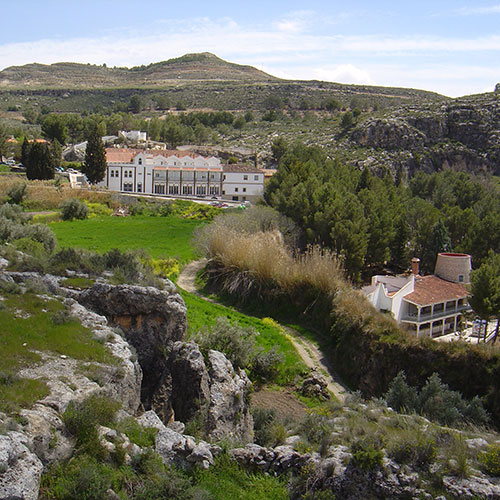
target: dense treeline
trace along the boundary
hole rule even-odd
[[[476,267],[487,256],[489,249],[500,251],[500,220],[497,215],[500,208],[500,191],[497,185],[485,179],[477,179],[466,173],[448,170],[431,174],[420,172],[406,184],[388,174],[380,178],[372,175],[368,169],[360,170],[329,158],[321,149],[298,144],[285,150],[281,157],[278,171],[266,188],[265,199],[269,204],[294,220],[304,231],[305,243],[319,243],[333,249],[342,260],[349,276],[357,282],[363,271],[378,269],[389,263],[395,270],[407,268],[411,256],[420,257],[424,271],[432,271],[437,253],[444,250],[471,253]]]
[[[134,114],[123,111],[109,114],[91,114],[86,116],[73,113],[56,114],[52,113],[45,114],[41,113],[36,117],[32,117],[32,122],[40,125],[42,135],[47,139],[51,140],[55,139],[61,144],[82,142],[96,128],[101,136],[110,135],[117,135],[119,130],[140,130],[148,132],[148,137],[153,140],[166,142],[171,148],[183,143],[193,143],[202,144],[208,142],[212,137],[214,131],[227,133],[235,129],[240,129],[253,119],[252,113],[248,112],[244,115],[237,115],[226,111],[171,114],[161,117],[144,118]]]

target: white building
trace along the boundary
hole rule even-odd
[[[122,138],[130,141],[136,143],[141,142],[145,142],[147,139],[147,133],[136,130],[132,131],[120,131],[118,132],[118,136]]]
[[[262,196],[264,191],[264,172],[251,166],[240,164],[224,165],[223,185],[222,198],[234,201],[252,201]]]
[[[437,258],[434,275],[420,276],[418,267],[419,259],[412,259],[412,274],[408,276],[373,276],[371,285],[363,289],[370,301],[378,310],[388,312],[400,323],[419,336],[425,336],[435,337],[456,331],[461,317],[463,313],[471,310],[468,301],[468,291],[465,284],[469,282],[469,277],[471,269],[471,255],[454,253],[440,253]]]
[[[177,196],[220,197],[230,200],[239,201],[251,200],[263,195],[264,176],[261,172],[251,167],[240,165],[223,166],[218,158],[212,157],[203,157],[197,154],[185,151],[171,150],[148,150],[108,148],[106,154],[108,164],[104,180],[99,185],[115,191],[150,194],[160,194]]]

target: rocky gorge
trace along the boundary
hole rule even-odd
[[[289,432],[283,442],[263,447],[254,442],[254,424],[250,408],[251,383],[244,371],[235,369],[223,353],[211,350],[203,354],[196,343],[186,340],[186,306],[173,284],[165,280],[163,289],[133,285],[113,285],[100,278],[89,288],[80,290],[67,286],[62,277],[23,272],[11,272],[3,269],[0,276],[1,281],[25,289],[37,282],[39,297],[46,301],[57,300],[112,353],[113,362],[86,363],[59,353],[42,352],[40,362],[20,368],[19,376],[28,379],[44,379],[50,392],[30,408],[22,409],[18,419],[6,414],[0,416],[0,499],[35,500],[38,496],[42,474],[50,465],[70,459],[75,452],[76,439],[65,426],[64,414],[70,405],[84,401],[95,393],[120,403],[119,420],[132,419],[145,429],[155,429],[154,450],[166,464],[184,469],[212,467],[218,455],[225,453],[244,469],[289,478],[292,498],[302,498],[317,491],[348,499],[381,498],[439,498],[429,487],[427,470],[415,465],[401,465],[391,456],[383,453],[370,463],[345,437],[360,425],[360,414],[368,425],[384,426],[397,420],[396,413],[382,405],[352,401],[338,406],[335,415],[323,418],[319,427],[313,418],[305,431],[316,429],[327,438],[317,451],[305,448],[298,433]],[[441,490],[446,491],[446,498],[500,498],[500,483],[475,468],[467,477],[458,478],[450,472],[441,474]],[[148,452],[148,448],[137,445],[120,430],[101,425],[98,430],[101,445],[112,454],[119,446],[125,453],[124,462],[134,461]],[[186,432],[186,424],[196,417],[202,420],[205,437],[200,440]],[[326,385],[318,375],[305,378],[304,388],[316,387],[324,393]],[[466,445],[471,449],[486,450],[490,442],[483,439],[468,439]],[[431,429],[431,423],[421,417],[419,425]],[[377,435],[370,426],[362,434]],[[109,498],[117,498],[116,493],[109,491]]]

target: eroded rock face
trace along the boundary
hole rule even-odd
[[[208,354],[210,385],[210,397],[207,420],[208,434],[211,439],[218,440],[226,438],[247,442],[253,440],[253,422],[247,398],[251,383],[243,369],[236,372],[228,359],[218,351],[210,350]]]
[[[192,418],[198,411],[203,410],[205,429],[210,439],[216,440],[227,439],[245,442],[251,441],[253,437],[253,422],[248,402],[248,395],[251,385],[250,381],[243,370],[236,372],[228,359],[221,352],[210,350],[206,362],[198,347],[195,343],[176,342],[173,347],[168,362],[168,369],[171,373],[172,387],[172,403],[176,419],[186,422]]]
[[[166,369],[168,353],[174,342],[183,339],[187,327],[186,314],[186,307],[182,298],[176,291],[172,283],[165,291],[152,287],[145,287],[130,285],[119,285],[97,284],[81,293],[78,300],[83,305],[104,316],[113,324],[121,327],[129,343],[136,349],[138,358],[143,371],[142,401],[146,409],[154,408],[166,422],[173,416],[170,405],[170,375]]]
[[[206,404],[210,399],[209,377],[203,356],[198,347],[194,342],[176,342],[173,346],[168,362],[172,383],[172,389],[171,400],[176,419],[185,422],[189,421],[200,409],[202,405]]]
[[[25,500],[36,500],[38,496],[40,480],[43,467],[42,463],[36,455],[29,450],[27,436],[19,432],[12,431],[4,435],[0,435],[0,499]]]

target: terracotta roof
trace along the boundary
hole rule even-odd
[[[134,149],[120,148],[106,148],[106,159],[108,163],[132,163],[133,159],[141,150]]]
[[[262,171],[258,169],[253,166],[244,164],[231,164],[227,165],[224,165],[223,168],[224,172],[233,173],[262,173]]]
[[[422,306],[454,300],[466,297],[468,294],[468,290],[464,285],[447,281],[440,278],[434,275],[418,276],[415,279],[414,291],[403,298],[403,299]]]

